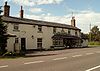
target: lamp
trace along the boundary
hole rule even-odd
[[[32,34],[32,39],[34,39],[34,36]]]

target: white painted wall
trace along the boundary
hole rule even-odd
[[[14,26],[14,23],[9,23],[8,26],[8,31],[7,32],[12,34],[16,34],[16,35],[19,39],[19,46],[21,44],[20,40],[21,42],[21,38],[26,38],[26,49],[37,49],[37,38],[42,38],[43,40],[42,39],[43,43],[42,41],[43,45],[43,48],[50,48],[50,45],[51,47],[53,43],[52,42],[52,36],[54,35],[53,32],[53,27],[42,26],[42,33],[38,33],[38,25],[33,25],[23,24],[19,24],[19,31],[13,31],[14,29],[13,30]],[[13,45],[15,41],[13,37],[13,40],[11,37],[8,41],[8,46],[7,46],[9,50],[13,50]],[[75,30],[71,30],[71,35],[75,35]],[[56,32],[57,30],[57,32],[61,32],[62,28],[57,28]],[[64,29],[65,32],[68,32],[68,29]],[[32,37],[33,35],[33,39]]]
[[[83,48],[84,47],[88,46],[88,40],[86,39],[87,40],[83,39],[83,43],[81,44]]]
[[[14,39],[15,38],[11,37],[9,39],[8,37],[7,44],[7,48],[5,48],[9,51],[14,51]]]

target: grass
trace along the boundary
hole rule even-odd
[[[93,42],[89,42],[88,45],[91,46],[100,46],[100,42],[96,42],[92,41]]]
[[[5,53],[1,55],[0,54],[0,59],[14,59],[19,58],[25,56],[23,55],[18,53],[12,52],[7,52]]]
[[[14,57],[3,56],[5,57],[0,57],[0,60],[5,59],[17,59],[22,57],[16,57],[18,56]]]

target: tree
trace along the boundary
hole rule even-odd
[[[1,10],[2,6],[0,6],[0,14],[4,11]]]
[[[95,40],[100,42],[100,31],[99,31],[95,38]]]
[[[5,25],[4,24],[1,19],[0,17],[0,51],[4,52],[5,50],[5,49],[7,42],[7,35],[6,37],[7,30],[7,26]]]
[[[100,32],[98,26],[94,26],[91,30],[92,31],[88,34],[91,35],[91,40],[94,41],[99,41],[100,40],[99,35],[100,37]]]

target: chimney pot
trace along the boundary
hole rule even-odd
[[[71,21],[71,25],[74,27],[76,27],[75,17],[73,16]]]
[[[4,16],[7,16],[8,18],[10,11],[10,7],[11,6],[7,5],[7,1],[6,0],[4,7]]]
[[[7,5],[7,1],[6,0],[5,5]]]
[[[23,7],[21,5],[21,11]]]
[[[21,6],[20,14],[20,18],[23,18],[23,12],[24,14],[23,6]]]

